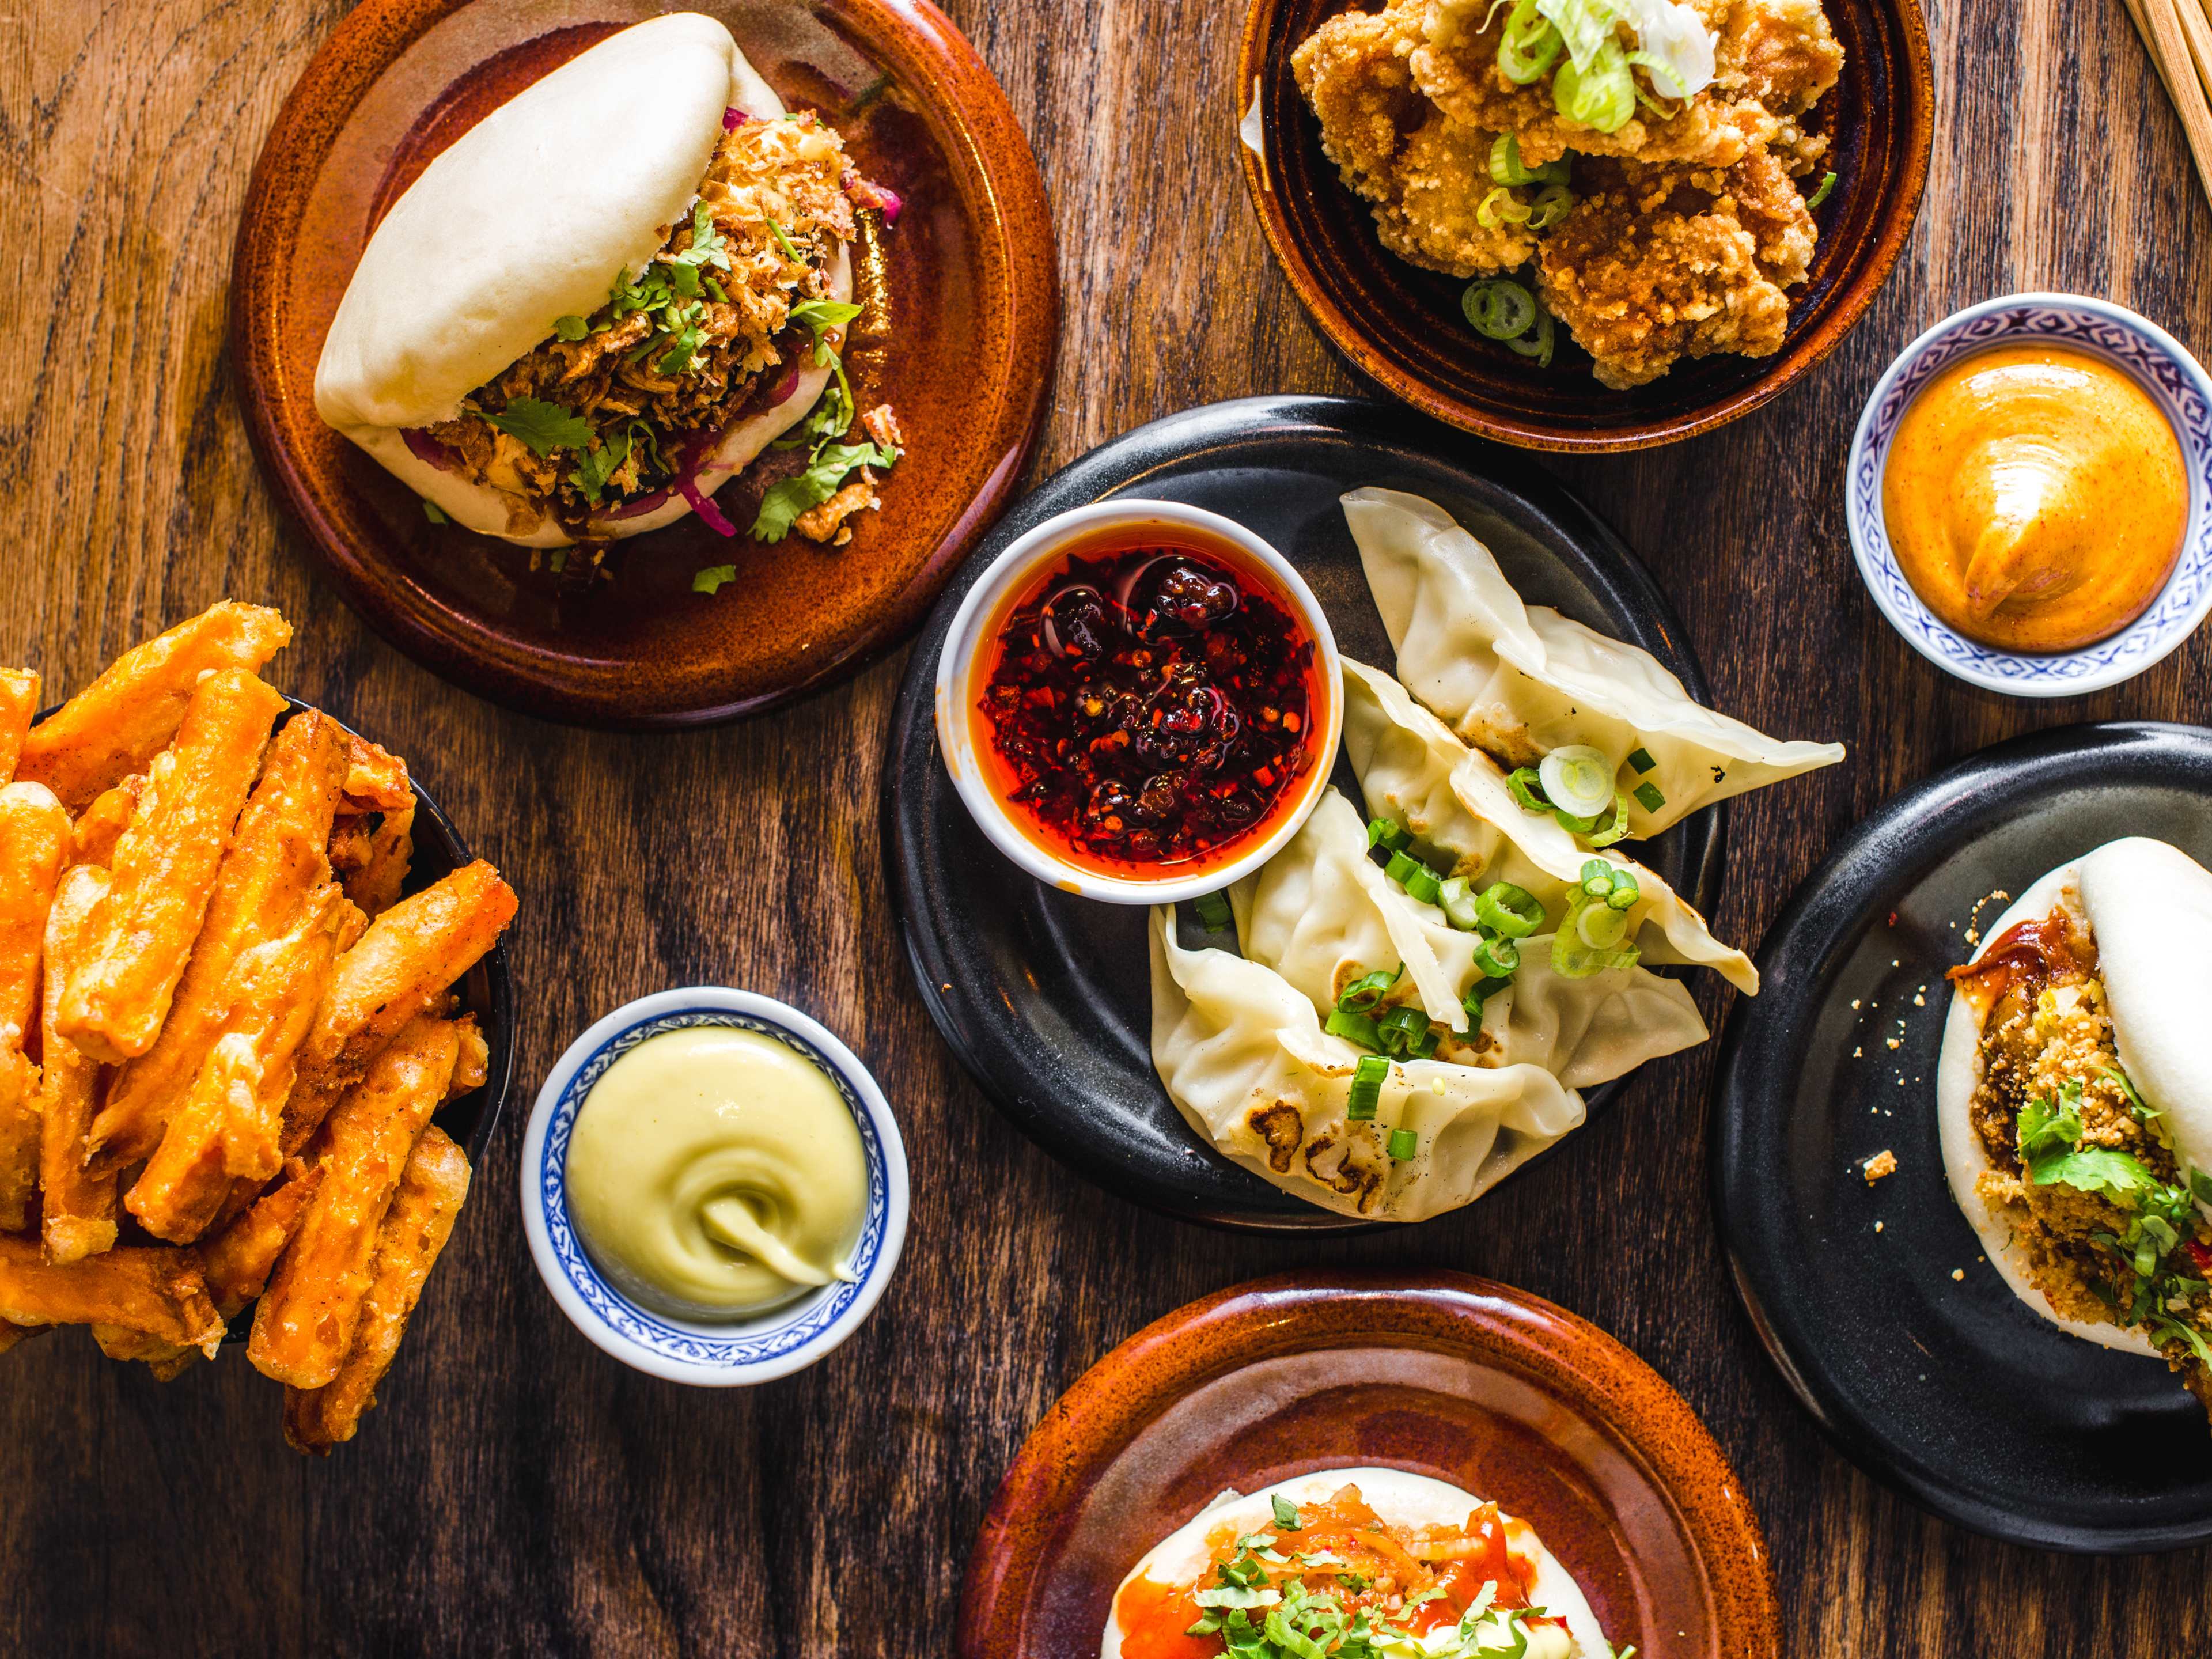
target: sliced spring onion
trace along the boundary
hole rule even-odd
[[[1520,283],[1504,277],[1491,277],[1473,283],[1462,293],[1462,309],[1471,326],[1486,338],[1508,342],[1524,333],[1536,319],[1539,309],[1532,293]]]
[[[1507,132],[1500,134],[1493,140],[1488,160],[1489,174],[1494,183],[1500,185],[1518,186],[1535,183],[1537,175],[1522,165],[1516,134]]]
[[[1352,981],[1339,994],[1335,1006],[1338,1010],[1352,1014],[1371,1014],[1403,973],[1402,962],[1397,969],[1370,971]]]
[[[1477,980],[1462,998],[1462,1006],[1472,1023],[1480,1024],[1486,1002],[1498,992],[1508,988],[1511,982],[1510,978],[1485,975]]]
[[[1507,222],[1520,224],[1528,222],[1533,211],[1504,186],[1493,186],[1478,205],[1476,213],[1477,223],[1486,229],[1497,229]]]
[[[1613,886],[1605,897],[1606,905],[1615,910],[1625,911],[1632,908],[1641,898],[1640,885],[1633,872],[1625,868],[1615,867],[1613,871]]]
[[[1230,927],[1234,918],[1231,908],[1224,891],[1217,890],[1199,896],[1194,902],[1195,912],[1201,926],[1210,932],[1222,932]]]
[[[1419,1139],[1416,1132],[1404,1128],[1395,1128],[1390,1133],[1388,1144],[1389,1155],[1393,1160],[1401,1162],[1409,1160],[1417,1155],[1419,1149]]]
[[[1571,912],[1571,925],[1564,921],[1553,939],[1552,965],[1555,972],[1566,978],[1587,978],[1612,968],[1632,966],[1640,955],[1637,946],[1626,944],[1607,949],[1593,949],[1583,943],[1579,933],[1580,915]],[[1586,898],[1578,901],[1577,908],[1593,908]]]
[[[1528,224],[1531,231],[1541,231],[1563,222],[1571,211],[1574,204],[1573,195],[1564,184],[1547,184],[1540,190],[1534,199]]]
[[[1626,912],[1611,908],[1609,904],[1592,902],[1577,907],[1575,932],[1581,943],[1595,951],[1607,951],[1619,945],[1626,937],[1627,922]]]
[[[1634,798],[1647,812],[1656,814],[1664,807],[1666,800],[1663,793],[1652,783],[1647,781],[1638,784],[1632,793]]]
[[[1406,828],[1386,817],[1370,819],[1367,826],[1368,843],[1370,848],[1380,847],[1394,852],[1402,849],[1411,842],[1411,834]]]
[[[1474,965],[1487,977],[1509,978],[1517,970],[1520,962],[1518,947],[1512,939],[1503,937],[1493,937],[1486,934],[1480,939],[1473,954]]]
[[[1615,869],[1604,860],[1593,859],[1584,861],[1577,884],[1583,892],[1593,897],[1604,898],[1612,891],[1616,873]]]
[[[1514,884],[1497,883],[1486,889],[1474,902],[1478,921],[1486,930],[1508,939],[1518,939],[1535,933],[1546,917],[1543,904],[1529,891]]]
[[[1442,881],[1426,865],[1419,865],[1413,875],[1406,880],[1404,885],[1409,896],[1422,902],[1433,905],[1440,902]]]
[[[1433,1052],[1437,1041],[1425,1010],[1413,1006],[1401,1006],[1391,1010],[1376,1021],[1384,1052],[1404,1058],[1419,1058]]]
[[[1540,307],[1532,335],[1510,339],[1504,343],[1516,354],[1534,359],[1540,368],[1548,367],[1553,359],[1555,339],[1553,319],[1549,312]]]
[[[1380,1050],[1383,1044],[1375,1020],[1364,1013],[1352,1012],[1339,1008],[1331,1010],[1323,1026],[1327,1031],[1370,1050]]]
[[[1468,878],[1453,877],[1441,883],[1437,902],[1444,912],[1448,921],[1456,931],[1474,932],[1480,924],[1476,897]]]
[[[1516,0],[1504,27],[1498,56],[1498,69],[1509,81],[1523,85],[1533,82],[1552,67],[1565,49],[1565,40],[1557,27],[1538,10],[1536,0]]]
[[[1390,1061],[1376,1054],[1364,1056],[1357,1062],[1346,1108],[1346,1118],[1351,1121],[1368,1121],[1374,1119],[1379,1103],[1381,1089],[1390,1071]]]
[[[1609,846],[1626,837],[1631,830],[1627,795],[1617,792],[1609,817],[1593,822],[1586,831],[1583,832],[1592,847],[1600,848]]]
[[[1613,764],[1603,750],[1590,745],[1568,745],[1553,750],[1543,757],[1538,772],[1545,794],[1556,807],[1577,817],[1595,817],[1602,815],[1614,799]]]
[[[1637,92],[1628,58],[1616,39],[1607,38],[1584,65],[1571,58],[1560,64],[1552,83],[1554,104],[1563,116],[1601,132],[1614,133],[1631,118],[1637,107]]]
[[[1632,751],[1627,759],[1627,765],[1639,775],[1655,770],[1656,762],[1647,750],[1640,746]]]
[[[1547,813],[1553,811],[1552,803],[1540,793],[1540,777],[1537,768],[1521,767],[1510,773],[1506,781],[1509,793],[1524,811],[1535,813]]]
[[[1830,195],[1837,184],[1838,176],[1834,171],[1825,172],[1820,182],[1813,194],[1806,198],[1805,204],[1808,210],[1818,208]]]
[[[1385,872],[1389,878],[1403,885],[1407,884],[1416,873],[1425,869],[1419,860],[1405,851],[1394,849],[1385,866]]]

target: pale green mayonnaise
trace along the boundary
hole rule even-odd
[[[869,1189],[866,1153],[852,1114],[830,1077],[787,1045],[753,1031],[710,1025],[664,1033],[644,1041],[611,1065],[589,1092],[575,1119],[566,1164],[567,1197],[574,1222],[593,1260],[627,1295],[662,1312],[708,1322],[759,1312],[850,1274],[846,1264],[864,1220]]]

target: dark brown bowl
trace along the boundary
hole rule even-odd
[[[1272,250],[1316,324],[1352,364],[1413,406],[1464,429],[1522,447],[1563,451],[1612,452],[1670,442],[1716,428],[1765,403],[1823,360],[1856,325],[1900,255],[1919,209],[1933,144],[1934,96],[1927,27],[1918,0],[1823,0],[1846,59],[1841,79],[1813,113],[1832,138],[1829,159],[1838,182],[1815,216],[1821,229],[1808,283],[1790,290],[1790,326],[1781,350],[1761,360],[1727,356],[1684,361],[1652,385],[1613,392],[1592,377],[1589,358],[1560,331],[1553,362],[1543,368],[1474,332],[1460,309],[1467,283],[1404,263],[1382,248],[1367,204],[1347,189],[1320,147],[1318,125],[1292,80],[1291,52],[1317,26],[1358,0],[1250,0],[1233,94],[1237,116],[1258,96],[1267,164],[1239,145],[1247,186]]]
[[[1533,1296],[1462,1273],[1338,1272],[1274,1277],[1218,1292],[1166,1316],[1121,1344],[1079,1379],[1031,1433],[994,1499],[968,1565],[956,1646],[961,1659],[1065,1659],[1097,1651],[1115,1589],[1143,1555],[1227,1486],[1247,1492],[1318,1468],[1384,1465],[1453,1482],[1525,1519],[1577,1582],[1614,1645],[1671,1659],[1772,1659],[1779,1651],[1778,1617],[1765,1538],[1728,1461],[1680,1395],[1628,1349],[1588,1322]]]
[[[1010,495],[1033,441],[1056,349],[1060,314],[1051,218],[1032,156],[1002,92],[969,44],[927,0],[703,0],[788,103],[818,109],[843,132],[861,169],[904,198],[897,226],[858,251],[856,283],[886,299],[894,331],[886,344],[859,340],[848,357],[860,403],[890,400],[906,427],[908,453],[845,547],[720,538],[695,517],[617,545],[617,579],[577,593],[531,567],[530,550],[427,520],[415,495],[319,419],[313,380],[328,325],[369,233],[385,209],[434,156],[490,109],[617,28],[669,8],[644,0],[606,0],[598,21],[545,30],[542,9],[483,0],[368,0],[334,30],[287,100],[257,164],[234,251],[232,329],[246,424],[279,496],[348,601],[398,647],[464,688],[542,717],[631,729],[709,723],[769,708],[843,677],[901,639]],[[734,562],[738,576],[711,598],[690,591],[697,571]]]

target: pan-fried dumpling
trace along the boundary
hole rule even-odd
[[[1276,1186],[1334,1212],[1365,1219],[1421,1220],[1464,1205],[1584,1121],[1582,1099],[1536,1065],[1479,1067],[1431,1060],[1392,1064],[1372,1121],[1352,1122],[1346,1110],[1360,1049],[1323,1031],[1312,1003],[1272,969],[1220,949],[1185,950],[1176,937],[1173,909],[1162,906],[1152,915],[1152,1058],[1171,1098],[1193,1128],[1225,1156]],[[1413,1156],[1393,1160],[1389,1144],[1396,1128],[1415,1136]]]
[[[1348,658],[1344,659],[1344,742],[1371,812],[1402,823],[1416,838],[1416,845],[1449,856],[1454,872],[1522,886],[1545,905],[1548,921],[1559,922],[1590,854],[1553,816],[1522,810],[1507,789],[1505,775],[1486,754],[1463,744],[1389,676]],[[1715,940],[1701,915],[1649,867],[1608,850],[1600,857],[1635,875],[1641,896],[1628,912],[1629,932],[1647,963],[1711,966],[1745,994],[1756,994],[1759,975],[1747,956]]]
[[[1679,680],[1647,652],[1597,633],[1547,607],[1524,605],[1488,549],[1432,502],[1407,493],[1363,488],[1340,498],[1373,595],[1395,649],[1399,678],[1460,737],[1510,768],[1535,765],[1553,749],[1587,744],[1604,752],[1628,801],[1632,835],[1657,834],[1701,806],[1844,759],[1841,744],[1778,741],[1691,700]]]
[[[1365,823],[1347,799],[1332,788],[1291,843],[1231,895],[1243,955],[1279,974],[1309,1000],[1324,1023],[1345,988],[1371,971],[1405,970],[1379,1006],[1417,1006],[1442,1026],[1437,1058],[1478,1066],[1538,1064],[1573,1087],[1592,1086],[1625,1074],[1639,1063],[1702,1043],[1709,1031],[1685,987],[1635,965],[1574,979],[1552,967],[1550,931],[1521,942],[1521,964],[1510,984],[1481,1004],[1481,1025],[1472,1031],[1465,999],[1482,975],[1474,958],[1480,935],[1453,927],[1441,908],[1413,896],[1370,859]]]

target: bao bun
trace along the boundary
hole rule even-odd
[[[1385,1523],[1401,1527],[1462,1526],[1485,1501],[1445,1481],[1387,1468],[1358,1468],[1324,1470],[1285,1480],[1249,1494],[1224,1493],[1150,1551],[1121,1583],[1147,1575],[1160,1583],[1181,1585],[1193,1583],[1208,1571],[1212,1553],[1209,1539],[1226,1524],[1241,1534],[1274,1528],[1272,1499],[1278,1495],[1297,1505],[1320,1505],[1347,1485],[1357,1486],[1362,1498]],[[1600,1625],[1577,1583],[1525,1523],[1504,1516],[1509,1553],[1519,1560],[1534,1559],[1537,1571],[1528,1595],[1532,1603],[1565,1620],[1575,1644],[1576,1659],[1594,1659],[1608,1652]],[[1122,1659],[1122,1634],[1117,1615],[1110,1607],[1102,1642],[1102,1659]]]
[[[763,120],[785,113],[781,100],[752,69],[720,21],[684,12],[630,27],[583,52],[493,112],[431,162],[376,228],[342,299],[317,368],[314,399],[320,416],[408,485],[469,529],[538,547],[567,545],[573,538],[520,497],[463,479],[416,456],[401,434],[457,417],[463,398],[552,336],[556,318],[589,315],[605,305],[623,272],[641,273],[690,209],[721,137],[727,107]],[[811,409],[832,371],[807,362],[787,397],[726,433],[697,476],[698,489],[709,495]],[[659,527],[692,510],[679,493],[635,518],[595,521],[594,529],[620,538]],[[850,299],[850,265],[842,246],[829,271],[830,298]]]
[[[2204,956],[2204,940],[2212,939],[2212,873],[2166,842],[2130,836],[2108,843],[2039,878],[1987,929],[1976,961],[2019,922],[2049,915],[2063,903],[2076,908],[2090,927],[2121,1066],[2172,1135],[2177,1159],[2193,1168],[2212,1170],[2212,1079],[2191,1052],[2212,1003],[2212,963]],[[2030,1281],[2005,1219],[1991,1212],[1975,1189],[1977,1179],[1992,1166],[1969,1115],[1972,1098],[1981,1075],[1982,1016],[1967,999],[1954,991],[1936,1079],[1938,1121],[1946,1171],[1954,1197],[2006,1284],[2040,1316],[2071,1333],[2106,1346],[2159,1358],[2157,1351],[2142,1333],[2110,1323],[2071,1320],[2059,1316]]]

